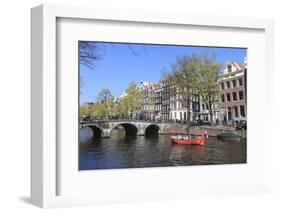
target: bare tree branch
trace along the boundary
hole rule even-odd
[[[91,69],[94,69],[97,61],[101,59],[102,58],[102,54],[100,54],[98,49],[95,43],[93,42],[84,41],[80,41],[79,44],[79,54],[80,64],[85,66]]]

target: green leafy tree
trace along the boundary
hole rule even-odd
[[[102,117],[107,115],[108,113],[108,111],[106,105],[102,103],[98,103],[94,104],[92,109],[91,112],[91,116],[96,117]]]
[[[106,115],[108,115],[112,114],[112,110],[114,97],[110,91],[109,89],[102,89],[99,93],[97,97],[97,99],[98,103],[103,105],[105,107],[106,111]]]
[[[196,77],[196,71],[198,67],[200,62],[198,57],[195,55],[190,56],[188,55],[182,55],[184,56],[177,57],[176,61],[171,67],[171,72],[167,79],[170,84],[170,87],[175,89],[177,94],[182,98],[178,99],[180,100],[183,107],[187,109],[187,125],[190,126],[191,111],[191,107],[192,97],[196,88],[196,83],[195,85]]]
[[[219,87],[218,83],[219,73],[221,66],[221,65],[216,62],[216,55],[214,54],[210,55],[204,54],[206,55],[199,56],[200,62],[199,66],[196,73],[196,88],[198,92],[202,99],[202,100],[209,110],[210,117],[212,126],[214,123],[213,118],[214,110],[214,106],[217,101],[217,99],[219,92]]]
[[[125,94],[121,99],[120,103],[118,107],[118,112],[121,114],[127,115],[127,116],[140,110],[141,108],[141,92],[133,80],[131,83],[130,81],[129,87],[126,89]]]
[[[80,107],[80,117],[83,117],[90,116],[90,110],[88,105],[83,105],[81,106]]]
[[[118,115],[118,102],[114,101],[114,99],[110,99],[107,103],[107,106],[108,114],[112,116]]]
[[[218,90],[218,80],[219,72],[221,65],[216,62],[216,54],[209,55],[205,54],[200,55],[196,54],[192,55],[184,55],[177,58],[175,63],[171,67],[171,71],[167,79],[169,80],[171,87],[176,87],[179,95],[181,96],[180,101],[182,102],[182,106],[187,109],[187,113],[188,127],[190,124],[191,110],[192,100],[193,94],[198,94],[202,99],[202,100],[208,108],[211,119],[211,123],[213,124],[213,110],[214,105],[217,100]]]
[[[126,115],[127,117],[128,113],[128,109],[126,101],[122,98],[118,104],[117,106],[116,113],[119,115]]]

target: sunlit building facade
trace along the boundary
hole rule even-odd
[[[247,73],[247,62],[246,59],[244,64],[239,64],[235,62],[227,62],[223,74],[219,81],[219,91],[220,89],[219,97],[219,101],[220,117],[221,121],[226,122],[244,120],[246,120],[247,116],[246,94],[247,88],[246,71]]]

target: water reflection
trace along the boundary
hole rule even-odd
[[[206,150],[205,146],[195,145],[189,145],[185,146],[176,144],[173,144],[171,148],[170,157],[170,159],[173,165],[184,165],[186,161],[187,162],[186,165],[193,164],[200,164],[204,163],[206,158],[205,159]]]
[[[80,146],[80,163],[79,161],[80,170],[102,169],[121,168],[156,167],[163,166],[176,166],[193,165],[214,164],[237,163],[246,163],[246,142],[225,142],[221,141],[216,138],[209,138],[205,145],[206,146],[194,145],[179,145],[170,143],[169,135],[135,136],[125,136],[125,132],[118,130],[111,132],[111,137],[109,138],[85,140],[89,135],[82,131]]]

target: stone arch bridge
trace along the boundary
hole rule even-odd
[[[174,123],[170,123],[148,122],[144,121],[122,120],[111,120],[109,121],[92,121],[80,122],[80,129],[87,127],[91,128],[93,132],[94,137],[97,138],[101,138],[110,137],[110,135],[113,129],[123,128],[126,132],[126,135],[137,135],[162,134],[167,134],[178,133],[185,134],[187,131],[187,126],[184,124]]]

